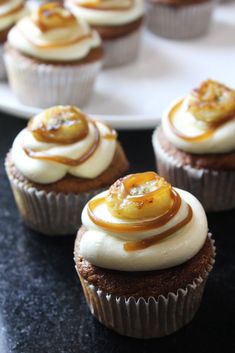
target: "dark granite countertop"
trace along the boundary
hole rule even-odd
[[[216,265],[208,281],[202,304],[192,323],[178,332],[166,338],[145,341],[132,339],[120,336],[101,326],[90,314],[85,302],[78,278],[75,272],[73,260],[73,237],[51,239],[32,232],[23,225],[17,211],[4,170],[4,158],[15,136],[25,125],[24,121],[6,115],[0,114],[0,224],[0,353],[118,353],[133,352],[138,353],[163,352],[188,352],[192,353],[215,352],[235,352],[235,233],[234,228],[235,211],[212,214],[208,215],[210,228],[216,240],[217,250],[217,258]],[[132,171],[141,171],[154,169],[154,160],[151,144],[151,131],[122,131],[120,136],[130,161]]]

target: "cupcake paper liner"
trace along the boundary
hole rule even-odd
[[[0,44],[0,80],[5,80],[6,78],[6,72],[4,60],[3,56],[4,52],[4,48],[3,45]]]
[[[103,40],[104,54],[104,67],[106,68],[124,65],[134,61],[137,57],[140,45],[142,29],[141,27],[130,34],[115,39],[109,40]]]
[[[90,97],[96,77],[102,65],[102,61],[101,60],[85,64],[68,66],[48,64],[39,64],[27,59],[21,58],[16,58],[11,52],[6,50],[4,57],[10,85],[17,98],[24,104],[37,107],[44,108],[59,104],[66,105],[66,104],[73,105],[84,106]]]
[[[80,276],[77,269],[88,305],[92,314],[98,319],[100,323],[122,335],[138,338],[155,338],[168,335],[180,329],[191,321],[199,308],[207,279],[215,261],[213,257],[203,275],[195,279],[192,284],[188,284],[186,288],[179,288],[176,293],[170,292],[166,297],[161,294],[158,298],[150,297],[147,299],[122,296],[118,297],[112,294],[106,293],[98,288],[90,284]],[[215,254],[214,240],[211,240],[214,250],[214,256]]]
[[[206,211],[218,211],[227,210],[235,207],[235,171],[210,170],[208,169],[197,169],[187,165],[183,165],[177,161],[163,149],[158,139],[157,130],[154,131],[153,138],[153,145],[155,153],[157,169],[160,175],[162,176],[174,186],[184,189],[190,192],[198,198],[204,207]]]
[[[148,26],[151,31],[155,34],[164,37],[172,39],[188,39],[200,36],[207,32],[211,21],[212,13],[216,5],[217,1],[213,0],[208,0],[201,3],[184,6],[173,6],[154,3],[148,2],[147,6],[148,18]]]
[[[7,173],[11,186],[18,209],[24,221],[28,227],[40,233],[47,235],[65,235],[76,234],[78,228],[81,224],[81,214],[85,205],[92,197],[101,192],[105,189],[99,189],[88,192],[82,192],[78,194],[69,194],[41,191],[31,186],[26,182],[21,182],[12,176],[9,168],[7,159],[5,163]]]

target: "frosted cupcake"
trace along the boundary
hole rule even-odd
[[[3,44],[5,43],[7,36],[8,33],[11,28],[19,19],[27,14],[27,11],[25,7],[25,3],[24,0],[0,0],[0,80],[4,79],[6,78],[6,74],[4,62],[3,57]]]
[[[191,321],[199,307],[208,275],[213,266],[215,251],[208,232],[206,215],[199,201],[192,195],[185,191],[173,188],[162,178],[152,171],[138,174],[133,174],[120,179],[107,190],[90,200],[83,210],[82,217],[83,226],[79,230],[75,244],[75,258],[76,268],[81,281],[86,299],[92,313],[104,325],[123,335],[140,338],[148,338],[159,337],[171,334]]]
[[[163,117],[162,126],[155,131],[153,137],[153,144],[157,162],[157,166],[159,173],[169,180],[173,185],[187,190],[193,193],[202,203],[207,211],[216,211],[229,209],[235,207],[235,138],[235,91],[215,81],[209,80],[202,83],[200,87],[189,94],[173,103],[166,111]]]
[[[172,39],[188,39],[201,36],[207,32],[209,28],[213,11],[216,5],[216,0],[147,0],[148,8],[148,27],[154,34]]]
[[[102,63],[102,54],[101,41],[97,32],[90,29],[89,25],[83,20],[78,20],[66,9],[57,3],[49,3],[38,7],[38,8],[32,15],[19,21],[16,26],[12,28],[8,35],[7,44],[5,50],[5,61],[11,87],[13,91],[21,102],[24,104],[43,108],[58,104],[76,104],[83,107],[91,95],[94,83]]]
[[[44,234],[53,235],[74,234],[80,223],[81,211],[87,200],[112,183],[126,171],[129,166],[121,146],[117,140],[116,132],[103,123],[91,120],[82,113],[78,108],[71,106],[58,106],[49,109],[34,117],[25,129],[20,132],[15,139],[11,150],[8,154],[6,160],[6,169],[20,214],[27,225],[31,228]]]
[[[103,40],[104,52],[104,67],[110,67],[117,66],[129,63],[136,59],[138,52],[142,25],[144,12],[143,0],[97,0],[93,1],[87,0],[67,0],[66,4],[77,17],[84,18],[92,27],[98,31]]]

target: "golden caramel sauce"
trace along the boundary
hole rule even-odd
[[[42,32],[45,32],[52,29],[62,28],[68,26],[75,26],[77,23],[75,16],[66,9],[60,4],[56,2],[49,2],[51,3],[46,3],[38,7],[37,11],[33,18],[35,24],[39,27]]]
[[[74,159],[62,156],[50,156],[46,155],[41,152],[35,151],[31,149],[25,148],[24,149],[25,152],[29,157],[41,160],[46,160],[56,162],[70,166],[77,166],[83,163],[91,157],[94,153],[98,147],[100,142],[100,134],[95,122],[91,121],[95,128],[95,139],[91,146],[89,148],[80,158],[76,159]]]
[[[170,112],[168,116],[168,120],[173,131],[178,137],[185,140],[186,141],[195,142],[199,142],[207,139],[214,134],[217,129],[226,123],[235,118],[234,113],[230,114],[219,121],[211,123],[207,123],[208,129],[207,131],[202,133],[202,134],[195,136],[192,137],[185,135],[176,128],[174,124],[174,118],[175,112],[179,109],[183,102],[183,99],[177,103]]]
[[[4,14],[0,14],[0,19],[8,16],[18,12],[22,10],[24,7],[24,3],[20,4],[19,5],[8,12]],[[4,1],[0,3],[1,4],[3,4],[8,1]]]
[[[90,218],[96,225],[108,230],[112,232],[126,232],[145,231],[160,227],[166,224],[169,220],[175,216],[179,209],[181,205],[181,199],[179,195],[176,191],[172,189],[171,197],[172,199],[172,206],[164,214],[157,217],[153,219],[145,220],[141,220],[136,222],[128,223],[114,223],[105,221],[99,218],[95,213],[95,208],[105,202],[105,197],[100,198],[96,198],[92,200],[88,203],[88,214]]]
[[[111,6],[107,4],[111,1],[107,1],[103,0],[91,1],[87,0],[87,1],[80,4],[79,4],[75,1],[73,1],[77,6],[90,9],[106,11],[125,11],[131,9],[133,6],[134,2],[133,0],[129,0],[127,5],[121,7],[117,6]]]
[[[191,221],[193,214],[192,209],[190,205],[188,205],[188,212],[186,217],[180,222],[171,228],[157,235],[151,237],[147,239],[144,239],[140,241],[132,242],[128,242],[124,244],[124,250],[127,251],[135,251],[144,249],[154,245],[160,242],[164,239],[168,237],[180,229]]]

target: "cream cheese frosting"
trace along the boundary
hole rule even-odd
[[[144,5],[143,0],[125,0],[95,1],[73,0],[66,0],[66,6],[74,13],[76,17],[80,18],[84,18],[90,25],[111,26],[118,26],[130,23],[142,17],[144,13]],[[84,7],[88,2],[93,3],[93,7]],[[102,8],[102,3],[107,4],[109,9]]]
[[[68,173],[77,177],[92,179],[99,175],[108,168],[112,161],[116,150],[116,138],[110,139],[106,138],[106,134],[110,134],[110,128],[101,122],[96,122],[94,126],[93,121],[88,121],[88,134],[82,139],[77,142],[68,144],[50,143],[37,140],[31,131],[27,128],[21,131],[14,140],[11,154],[13,162],[16,167],[25,177],[34,182],[44,184],[53,183],[63,178]],[[93,154],[86,160],[80,164],[73,166],[53,161],[51,158],[58,156],[76,160],[83,156],[94,142],[97,131],[97,129],[100,137],[99,143]],[[49,160],[33,158],[25,152],[28,150],[32,150],[40,153],[49,158]]]
[[[229,120],[217,128],[215,130],[211,135],[204,139],[199,139],[196,141],[192,141],[182,138],[177,134],[175,132],[170,122],[169,117],[173,111],[173,122],[176,129],[183,135],[190,137],[195,137],[207,132],[207,127],[205,122],[195,119],[194,115],[189,111],[188,107],[191,100],[191,95],[181,98],[174,102],[165,112],[163,116],[162,123],[163,130],[168,140],[176,147],[189,153],[200,154],[227,153],[235,150],[235,112],[234,114],[234,118]]]
[[[24,5],[24,1],[22,0],[7,0],[9,1],[4,1],[0,2],[0,31],[10,28],[13,25],[21,18],[27,14],[27,10],[25,6]]]
[[[208,229],[207,219],[203,208],[199,201],[191,194],[180,189],[174,188],[178,193],[182,199],[180,208],[174,217],[169,220],[166,224],[158,228],[145,231],[126,232],[111,232],[95,224],[89,216],[87,204],[82,212],[82,223],[87,229],[80,242],[80,254],[88,261],[94,265],[109,269],[124,271],[145,271],[165,269],[182,264],[197,254],[204,244],[207,237]],[[185,218],[187,211],[187,204],[191,206],[193,213],[191,221],[173,234],[158,243],[141,250],[131,251],[125,251],[124,244],[129,241],[136,241],[142,239],[147,239],[152,236],[159,234],[172,227]],[[117,217],[114,217],[110,212],[106,204],[104,203],[96,208],[97,215],[102,219],[120,224],[125,221]],[[95,197],[96,198],[107,195],[107,191]],[[132,219],[124,222],[133,223]]]
[[[64,21],[64,25],[56,27],[51,26],[47,30],[43,30],[35,20],[35,12],[31,16],[23,18],[11,29],[8,35],[8,42],[10,46],[29,56],[39,59],[63,62],[64,61],[72,61],[82,59],[86,57],[92,49],[101,46],[101,40],[97,32],[91,29],[84,19],[82,19],[71,21],[71,24]],[[66,15],[72,16],[68,10],[62,9],[62,15],[66,20]]]

